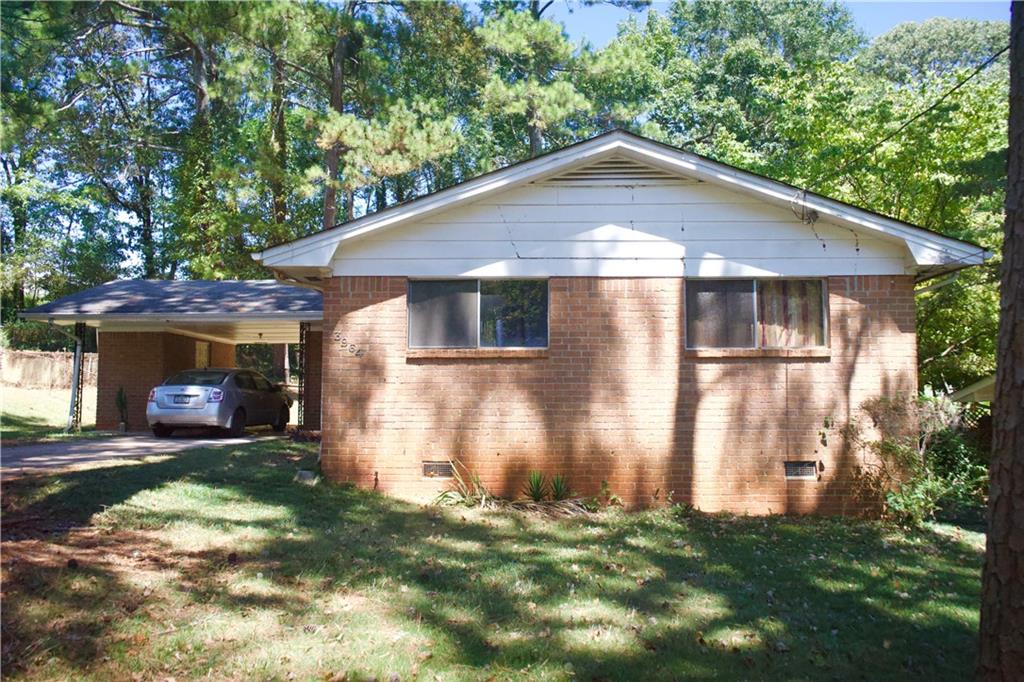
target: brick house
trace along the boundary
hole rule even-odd
[[[447,485],[444,475],[450,458],[473,470],[496,495],[516,496],[530,470],[565,474],[575,491],[593,495],[603,484],[631,505],[674,500],[712,511],[856,513],[851,485],[863,455],[822,434],[825,421],[844,422],[871,397],[917,392],[914,283],[984,261],[988,253],[978,247],[620,131],[615,131],[254,255],[282,281],[322,290],[322,320],[311,330],[309,363],[322,397],[318,416],[308,404],[306,414],[322,428],[321,463],[326,476],[406,497],[429,498]]]

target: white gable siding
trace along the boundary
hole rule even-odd
[[[801,222],[791,211],[740,193],[690,180],[633,179],[634,185],[573,175],[517,188],[411,223],[340,244],[332,265],[334,275],[386,275],[436,277],[566,276],[659,277],[669,276],[744,277],[908,274],[910,253],[902,240],[875,237],[819,221],[812,227]]]

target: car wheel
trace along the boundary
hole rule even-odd
[[[282,432],[286,429],[290,416],[290,410],[286,407],[282,407],[277,420],[272,426],[273,430],[276,432]]]
[[[165,438],[169,437],[173,433],[173,429],[167,426],[161,424],[157,424],[152,426],[152,431],[155,437],[160,438]]]
[[[233,414],[227,430],[228,435],[232,437],[239,437],[243,435],[245,431],[246,421],[245,411],[241,408],[237,408]]]

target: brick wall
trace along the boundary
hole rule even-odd
[[[173,373],[195,367],[195,339],[174,334],[159,332],[101,332],[98,336],[97,429],[115,429],[121,420],[116,405],[116,395],[119,387],[124,387],[127,396],[129,429],[134,430],[147,429],[145,414],[149,391]],[[217,367],[234,367],[234,345],[211,342],[211,363]]]
[[[848,277],[829,279],[830,352],[822,357],[698,357],[682,349],[683,281],[678,279],[551,278],[549,350],[524,357],[497,357],[492,353],[407,351],[406,279],[365,277],[334,278],[324,292],[322,463],[327,476],[422,500],[443,488],[446,481],[421,477],[421,461],[457,458],[499,495],[517,496],[529,469],[566,474],[573,489],[583,494],[595,494],[603,481],[631,506],[673,499],[706,509],[745,512],[856,512],[849,483],[861,455],[850,451],[833,432],[822,446],[820,430],[826,417],[845,422],[869,396],[916,391],[916,354],[913,287],[911,277]],[[786,481],[783,466],[785,459],[816,460],[822,465],[820,481]]]
[[[309,331],[306,336],[306,362],[304,386],[304,422],[302,426],[307,429],[316,430],[321,429],[321,402],[322,380],[321,364],[323,355],[323,336],[321,332]]]

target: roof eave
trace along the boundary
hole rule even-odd
[[[909,249],[917,267],[924,269],[956,262],[957,267],[942,272],[983,263],[991,254],[978,246],[936,233],[820,195],[804,191],[777,181],[619,130],[610,132],[528,161],[493,172],[440,191],[301,239],[264,250],[253,256],[261,263],[278,271],[285,272],[294,268],[329,268],[338,245],[373,231],[395,226],[516,185],[541,179],[571,166],[588,162],[596,156],[619,152],[643,158],[645,162],[785,205],[804,207],[851,229],[860,229],[903,241]]]

